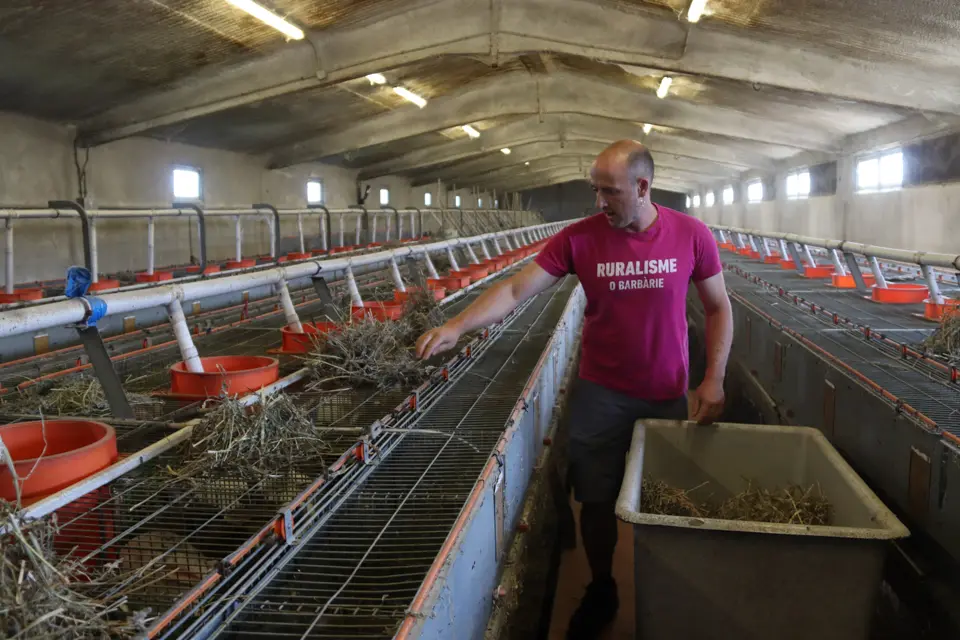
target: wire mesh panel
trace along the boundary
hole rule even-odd
[[[264,636],[340,638],[355,637],[392,637],[489,457],[562,309],[573,283],[566,283],[558,295],[539,297],[464,375],[417,421],[415,426],[365,480],[305,543],[282,570],[255,595],[243,594],[238,604],[243,607],[223,632],[228,637],[260,637]]]

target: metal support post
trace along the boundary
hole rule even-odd
[[[339,241],[338,246],[342,247],[345,246],[345,213],[341,213],[339,219]]]
[[[241,217],[238,215],[234,217],[235,223],[235,261],[240,262],[242,259],[242,222]]]
[[[14,238],[13,223],[12,219],[8,217],[5,222],[5,293],[10,294],[15,293],[14,251]]]
[[[252,204],[253,209],[267,209],[272,215],[273,223],[270,227],[270,241],[271,245],[270,252],[270,256],[275,259],[277,256],[277,246],[281,237],[280,218],[278,210],[273,206],[267,203]]]
[[[377,241],[378,224],[379,214],[375,211],[370,213],[371,219],[370,244]]]
[[[115,369],[98,330],[96,326],[78,326],[77,331],[94,372],[102,389],[111,413],[115,418],[135,419],[134,411],[130,405],[123,388],[120,376]]]
[[[802,275],[804,270],[803,262],[796,243],[791,242],[786,244],[790,252],[789,254],[794,262],[796,271]]]
[[[203,210],[196,203],[180,203],[174,202],[172,206],[176,209],[186,209],[191,210],[195,213],[197,217],[199,243],[199,261],[200,273],[203,274],[206,268],[207,262],[207,244],[205,218]]]
[[[305,253],[306,251],[303,226],[303,219],[302,214],[298,213],[296,217],[297,219],[297,227],[299,242],[299,253]]]
[[[867,286],[854,254],[845,251],[843,255],[847,266],[858,290],[865,292],[869,289]]]
[[[96,226],[96,219],[92,217],[89,221],[90,244],[91,282],[95,283],[99,282],[98,255],[98,246]]]

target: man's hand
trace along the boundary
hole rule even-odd
[[[721,416],[724,406],[725,397],[722,380],[706,379],[693,393],[692,419],[700,425],[710,425]]]
[[[416,347],[416,354],[418,358],[427,359],[434,355],[447,351],[455,347],[462,334],[460,330],[448,323],[440,327],[428,331],[417,340]]]

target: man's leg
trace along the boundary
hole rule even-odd
[[[614,502],[586,502],[581,504],[580,528],[585,550],[594,582],[612,580],[612,567],[614,552],[617,541],[618,533]]]

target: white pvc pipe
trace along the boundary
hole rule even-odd
[[[346,271],[346,279],[349,293],[351,297],[352,305],[356,307],[363,307],[363,301],[359,291],[355,277],[352,269],[349,266]]]
[[[496,254],[499,256],[503,254],[503,252],[501,248],[497,238],[495,236],[492,240]]]
[[[340,214],[339,223],[339,246],[345,246],[345,214]]]
[[[187,324],[179,298],[173,298],[167,306],[169,320],[174,332],[183,360],[188,371],[194,373],[202,373],[204,370]]]
[[[358,246],[361,244],[362,232],[362,215],[358,214],[356,218],[355,243],[354,244]]]
[[[148,218],[147,231],[147,275],[153,275],[155,270],[155,219],[151,217]]]
[[[5,292],[12,295],[15,291],[14,254],[14,240],[13,225],[11,220],[7,218],[5,229]]]
[[[940,305],[944,304],[944,298],[938,285],[936,275],[933,269],[928,265],[922,265],[921,270],[926,281],[930,295],[929,300],[934,303]]]
[[[791,260],[791,253],[790,255],[789,250],[786,240],[780,239],[781,256],[783,260]]]
[[[392,215],[388,213],[385,217],[386,220],[385,241],[389,242],[391,238],[392,224]]]
[[[280,280],[275,286],[279,296],[286,323],[288,328],[298,333],[303,333],[303,327],[291,298],[288,286],[285,280]]]
[[[753,235],[748,235],[749,244],[752,251],[757,251],[757,247],[755,241],[755,239]]]
[[[321,250],[327,251],[329,249],[327,241],[326,219],[325,215],[321,214],[319,227],[320,227],[321,245]]]
[[[91,282],[96,284],[99,280],[98,269],[98,254],[97,241],[96,224],[95,219],[90,219],[89,222],[90,246],[91,258]]]
[[[431,259],[429,253],[424,254],[425,261],[430,278],[439,278],[439,275],[436,269],[434,264]]]
[[[395,257],[390,257],[390,268],[395,287],[399,292],[405,292],[406,290],[399,268],[398,264]]]
[[[239,215],[235,217],[235,260],[239,263],[242,259],[242,225],[241,218]]]
[[[411,211],[410,216],[411,238],[416,238],[418,232],[416,224],[417,220],[416,219],[416,212]],[[421,235],[423,230],[420,230]]]
[[[451,266],[451,270],[457,271],[459,270],[459,266],[455,256],[451,247],[447,246],[446,253]]]
[[[398,240],[403,241],[403,231],[404,227],[403,222],[403,212],[398,213],[397,219],[398,225]]]
[[[888,288],[888,285],[876,256],[870,256],[869,259],[871,270],[875,278],[876,284],[879,288]]]
[[[473,248],[472,244],[467,244],[466,247],[467,253],[468,251],[469,258],[472,264],[479,264],[478,258]]]
[[[839,253],[836,249],[832,249],[829,253],[834,266],[835,272],[838,275],[842,276],[846,275],[846,270],[843,264],[843,262],[840,258]]]
[[[370,242],[377,242],[377,235],[378,221],[379,217],[376,212],[372,212],[371,215],[372,218],[371,223],[372,223],[371,230]]]
[[[302,214],[297,214],[297,228],[299,240],[299,250],[301,254],[306,252],[304,237],[303,223]]]
[[[481,240],[480,243],[480,247],[481,245],[482,252],[486,260],[490,260],[492,256],[491,255],[485,242]]]
[[[818,266],[813,255],[809,245],[802,245],[804,252],[805,257],[809,266],[814,267]]]
[[[271,258],[276,258],[277,244],[276,231],[274,223],[274,218],[271,216],[264,216],[263,219],[267,226],[270,246],[270,250],[269,254]]]

